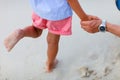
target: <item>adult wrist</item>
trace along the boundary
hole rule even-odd
[[[106,20],[102,20],[101,23],[98,28],[99,32],[106,32],[107,28],[106,30],[107,27],[106,26]]]
[[[110,26],[109,22],[106,22],[106,31],[110,32],[109,31],[109,26],[110,28],[109,24]]]
[[[112,26],[114,25],[108,22],[106,22],[107,31],[110,32],[112,32],[113,31],[115,26]]]

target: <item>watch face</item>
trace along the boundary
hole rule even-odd
[[[105,31],[105,27],[104,26],[100,26],[100,29],[99,27],[100,31],[104,32]]]

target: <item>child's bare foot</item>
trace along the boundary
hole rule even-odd
[[[58,63],[58,60],[56,60],[51,64],[48,63],[50,62],[46,62],[46,72],[50,72],[55,68]]]
[[[17,29],[19,30],[16,30],[12,33],[4,40],[4,44],[8,52],[12,49],[19,40],[24,37],[23,30],[21,29]]]

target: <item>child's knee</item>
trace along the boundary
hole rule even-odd
[[[51,45],[49,44],[53,45],[57,45],[59,42],[59,37],[61,36],[57,35],[49,35],[48,33],[47,40],[48,44]]]
[[[37,34],[33,37],[35,38],[39,37],[42,33],[42,30],[35,27],[34,28],[34,29],[36,33]]]

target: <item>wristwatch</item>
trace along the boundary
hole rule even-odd
[[[105,32],[106,30],[106,20],[102,20],[102,22],[98,28],[99,31],[101,32]]]

